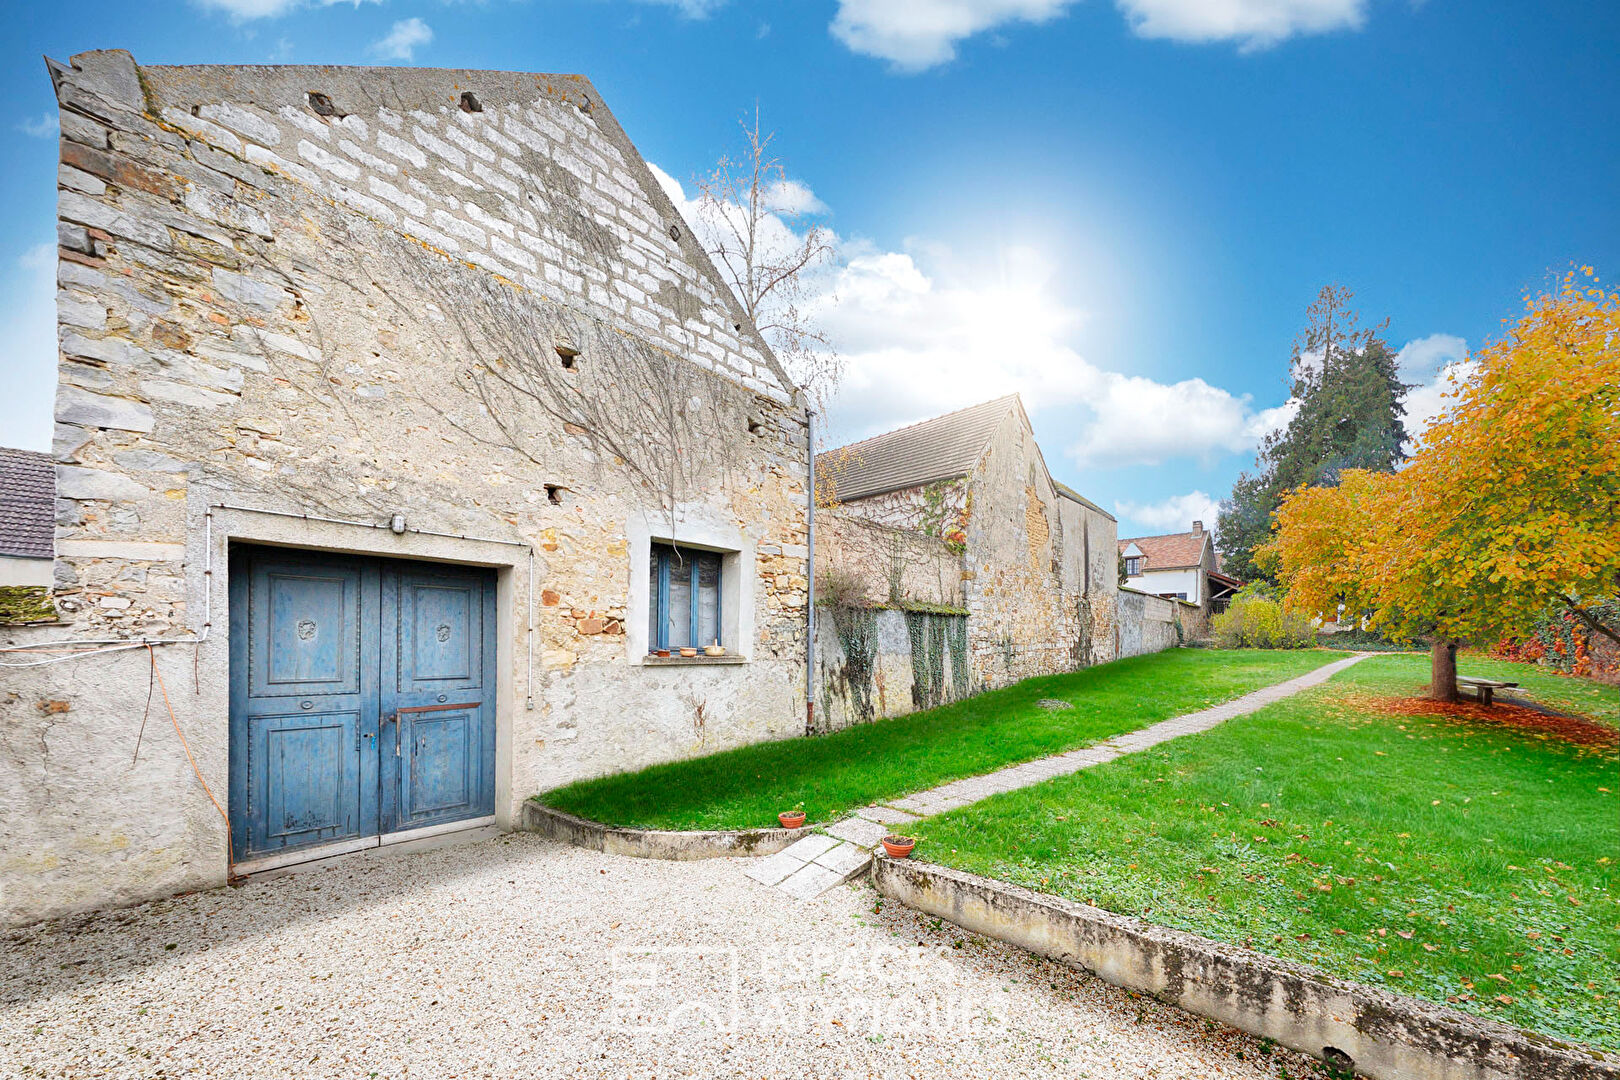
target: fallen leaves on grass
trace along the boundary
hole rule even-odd
[[[1421,697],[1388,697],[1369,695],[1357,695],[1344,701],[1357,708],[1392,716],[1420,716],[1456,724],[1466,724],[1511,730],[1517,734],[1546,741],[1558,741],[1579,747],[1603,751],[1620,750],[1620,731],[1580,716],[1553,713],[1514,704],[1500,703],[1487,707],[1471,701],[1443,702]]]

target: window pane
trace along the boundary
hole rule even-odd
[[[649,622],[647,648],[649,652],[659,649],[659,628],[662,611],[660,603],[659,568],[660,556],[663,546],[655,544],[651,546],[649,601]]]
[[[694,552],[682,549],[670,549],[669,562],[669,601],[667,619],[669,649],[693,646],[691,620],[692,608],[691,563]]]
[[[710,553],[698,555],[699,587],[698,599],[699,647],[716,643],[720,636],[719,612],[720,604],[721,555]]]

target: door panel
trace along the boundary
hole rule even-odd
[[[402,760],[409,773],[403,781],[408,793],[405,803],[414,819],[432,819],[445,814],[470,811],[479,794],[476,776],[480,761],[478,742],[478,709],[414,714],[403,723],[402,734],[411,750]],[[426,822],[414,820],[401,823],[403,828]]]
[[[385,567],[382,584],[385,636],[392,631],[395,648],[384,653],[382,711],[394,730],[383,732],[380,808],[385,833],[491,814],[494,807],[494,576],[491,571],[430,564],[394,562]]]
[[[478,606],[479,589],[476,582],[461,583],[412,581],[407,578],[401,585],[402,616],[400,622],[401,650],[409,659],[400,665],[400,690],[476,686],[482,642],[481,626],[474,616]]]
[[[273,549],[233,549],[230,561],[231,680],[230,807],[234,856],[239,860],[368,835],[377,831],[378,594],[379,568],[366,559]]]
[[[252,742],[264,761],[265,835],[271,844],[283,847],[348,838],[360,833],[358,755],[353,750],[360,718],[357,713],[314,716],[301,715],[255,718]]]
[[[230,799],[233,851],[237,860],[490,814],[494,804],[494,573],[487,570],[269,548],[233,547],[230,559],[231,706]]]
[[[331,566],[323,572],[313,567],[300,567],[297,573],[269,564],[254,578],[252,604],[261,613],[251,663],[253,675],[250,692],[256,696],[358,693],[361,674],[359,656],[362,619],[359,612],[362,571],[357,567]]]

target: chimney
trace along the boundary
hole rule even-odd
[[[1192,524],[1192,535],[1200,535],[1203,531],[1203,523],[1199,520],[1195,520]]]

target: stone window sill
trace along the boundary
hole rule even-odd
[[[698,656],[689,658],[677,656],[661,657],[654,655],[644,656],[642,662],[647,666],[690,666],[739,665],[747,662],[747,658],[741,655],[729,654],[717,657],[706,656],[700,653]]]

